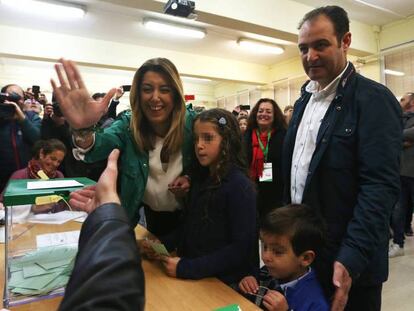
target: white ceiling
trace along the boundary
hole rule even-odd
[[[357,21],[372,25],[384,25],[414,15],[414,0],[330,0],[328,4],[326,0],[294,0],[294,1],[314,7],[329,5],[337,5],[342,7],[347,11],[350,18]]]
[[[57,21],[52,18],[46,18],[28,14],[6,7],[0,7],[0,23],[12,26],[36,29],[46,31],[57,31],[61,33],[131,44],[142,45],[151,47],[205,55],[222,58],[226,58],[265,65],[271,65],[277,62],[294,57],[298,54],[295,44],[285,46],[285,53],[281,55],[255,54],[244,50],[237,46],[236,40],[241,37],[247,37],[260,39],[260,35],[227,29],[213,25],[209,25],[195,21],[182,18],[177,18],[164,14],[128,8],[97,0],[78,0],[87,6],[87,13],[84,18],[75,22],[62,20]],[[204,28],[207,30],[207,35],[203,40],[181,38],[149,31],[145,29],[142,22],[145,17],[161,18]],[[46,46],[54,43],[44,42]],[[268,41],[275,40],[267,37]]]
[[[46,18],[27,13],[23,13],[17,10],[3,6],[0,1],[0,24],[79,36],[164,49],[230,59],[270,66],[278,62],[289,59],[298,55],[297,47],[295,43],[284,45],[285,53],[281,55],[260,55],[245,51],[237,46],[236,42],[239,37],[247,37],[271,41],[276,39],[262,37],[258,34],[249,33],[202,23],[186,19],[177,18],[160,13],[116,5],[107,1],[89,0],[69,0],[87,5],[87,13],[84,18],[75,22],[71,21],[56,20],[52,17]],[[349,13],[350,18],[369,24],[375,24],[382,25],[414,14],[413,0],[331,0],[328,4],[336,4],[345,8]],[[142,19],[146,17],[152,17],[171,20],[189,24],[207,29],[207,35],[203,40],[185,39],[156,33],[143,29]],[[327,5],[326,0],[294,0],[313,7]],[[44,42],[39,37],[39,43],[46,48],[54,42]],[[362,2],[370,3],[377,8],[360,3]],[[24,38],[16,38],[16,40],[24,40]],[[207,0],[194,0],[197,1],[209,1]],[[138,5],[142,2],[137,1]]]

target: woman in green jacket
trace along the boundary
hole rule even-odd
[[[178,71],[172,62],[164,58],[155,58],[147,61],[138,69],[133,78],[130,95],[131,110],[123,114],[108,128],[95,131],[95,125],[106,111],[110,100],[115,93],[115,89],[110,90],[101,102],[97,102],[91,98],[85,86],[81,76],[74,62],[62,59],[55,67],[61,86],[50,80],[64,116],[72,129],[75,157],[86,162],[92,162],[106,159],[111,151],[116,148],[121,150],[120,172],[118,183],[122,203],[133,226],[139,221],[139,208],[144,205],[148,230],[157,235],[162,235],[175,228],[181,206],[179,196],[188,191],[190,180],[185,174],[193,160],[192,133],[192,121],[194,114],[191,110],[186,109],[182,84]],[[86,202],[74,202],[81,205]]]

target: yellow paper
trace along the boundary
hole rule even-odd
[[[46,196],[36,197],[35,202],[36,205],[42,205],[46,204],[57,203],[64,198],[60,197],[62,196],[54,195],[50,195]]]
[[[40,178],[44,180],[48,180],[50,178],[42,171],[44,170],[39,170],[37,173],[37,174]]]

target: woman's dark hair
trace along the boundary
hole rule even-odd
[[[238,122],[235,116],[230,112],[226,110],[218,108],[206,110],[197,115],[193,124],[193,133],[194,131],[194,126],[197,121],[204,122],[209,122],[214,124],[218,132],[222,138],[221,146],[221,155],[214,173],[213,177],[218,183],[226,175],[231,165],[235,165],[240,169],[248,176],[247,169],[247,163],[244,151],[242,145],[242,138]]]
[[[283,114],[280,108],[274,100],[269,98],[261,98],[255,105],[251,111],[248,121],[248,128],[252,130],[253,130],[258,128],[257,119],[257,115],[259,108],[262,103],[270,103],[273,107],[273,119],[272,128],[275,129],[286,129],[287,125]]]
[[[324,243],[324,238],[325,226],[321,217],[317,214],[315,210],[308,206],[301,204],[291,204],[286,206],[274,209],[262,218],[260,228],[263,233],[268,234],[272,234],[280,236],[284,235],[288,235],[295,255],[298,256],[308,250],[314,251],[316,255],[319,253]]]
[[[35,143],[33,148],[32,151],[33,157],[37,160],[39,159],[41,150],[42,150],[44,155],[50,154],[51,153],[57,150],[64,152],[66,154],[67,149],[66,148],[66,147],[60,140],[56,139],[50,139],[48,140],[40,140]]]

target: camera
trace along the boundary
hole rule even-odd
[[[2,120],[6,120],[11,119],[14,117],[16,110],[15,106],[10,104],[5,104],[5,101],[9,101],[13,102],[18,103],[21,98],[21,96],[16,93],[12,92],[13,93],[0,93],[0,119]]]
[[[40,86],[36,85],[33,85],[32,87],[32,91],[35,99],[38,100],[40,92]]]
[[[169,0],[164,7],[164,13],[166,14],[183,17],[187,17],[191,14],[192,14],[195,8],[195,3],[194,1],[182,0]]]
[[[8,101],[13,102],[17,104],[21,99],[21,96],[18,94],[14,92],[10,92],[12,93],[0,93],[0,103],[3,104],[4,104],[5,101]]]

